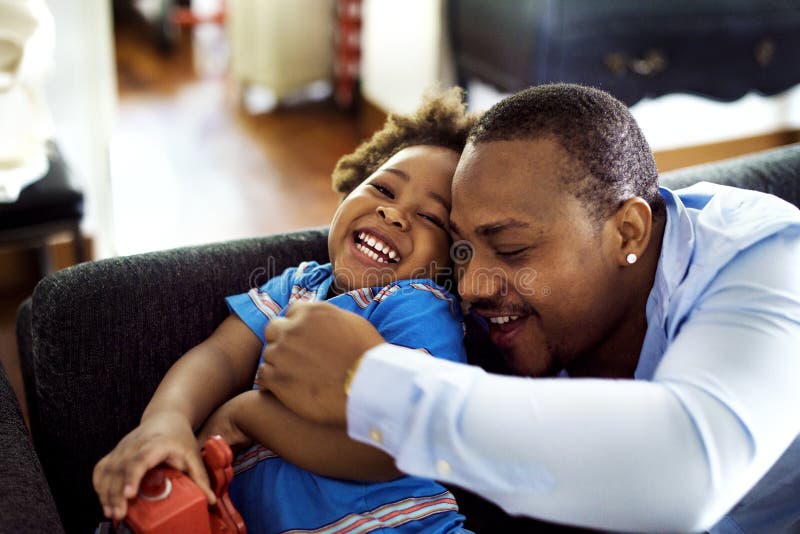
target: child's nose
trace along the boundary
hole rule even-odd
[[[377,208],[377,212],[380,218],[388,224],[396,227],[405,232],[411,227],[408,220],[400,210],[390,206],[381,206]]]

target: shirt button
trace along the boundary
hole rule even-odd
[[[451,464],[447,461],[443,459],[439,459],[436,464],[437,473],[441,476],[449,476],[452,472],[452,468]]]
[[[374,428],[369,431],[369,436],[370,440],[376,443],[382,443],[383,440],[382,433],[379,429]]]

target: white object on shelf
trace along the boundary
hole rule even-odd
[[[226,17],[230,46],[231,73],[236,80],[245,86],[255,85],[271,92],[277,100],[296,93],[311,83],[332,78],[333,40],[335,17],[334,0],[228,0],[226,7]]]
[[[643,99],[629,108],[653,151],[662,151],[712,143],[722,142],[786,130],[800,129],[800,84],[777,95],[765,96],[752,92],[733,102],[722,102],[694,95],[679,93],[670,94],[651,99]],[[491,86],[472,79],[468,85],[469,106],[472,111],[484,111],[509,94],[498,91]]]
[[[53,135],[53,125],[42,88],[47,73],[52,63],[54,25],[52,16],[44,0],[0,0],[0,203],[15,202],[21,190],[45,175],[49,167],[46,151],[46,143]]]

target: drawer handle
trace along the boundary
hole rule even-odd
[[[664,71],[667,67],[667,60],[664,54],[660,51],[655,49],[647,50],[640,58],[629,58],[626,54],[619,52],[613,52],[608,54],[604,59],[604,63],[607,69],[612,73],[616,75],[624,75],[628,70],[641,76],[650,76]]]
[[[760,67],[765,68],[771,64],[774,58],[776,49],[774,41],[770,39],[766,38],[759,41],[756,45],[754,51],[755,60]]]

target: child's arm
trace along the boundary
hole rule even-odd
[[[226,403],[213,414],[198,435],[198,442],[203,443],[211,434],[221,434],[233,447],[247,444],[251,440],[255,441],[277,453],[284,459],[304,469],[327,477],[364,481],[384,481],[396,478],[402,475],[395,466],[394,459],[376,448],[351,440],[344,429],[310,422],[298,416],[283,405],[271,393],[252,390],[237,396]]]
[[[214,500],[193,432],[218,405],[251,385],[261,350],[261,340],[237,317],[231,314],[209,338],[183,355],[170,369],[160,384],[142,416],[140,425],[132,431],[107,455],[96,465],[93,475],[93,483],[106,515],[118,519],[125,516],[127,509],[127,499],[135,495],[142,477],[147,470],[163,462],[188,473],[205,492],[210,502]]]

